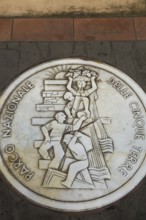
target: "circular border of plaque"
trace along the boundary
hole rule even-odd
[[[3,93],[0,100],[1,123],[0,128],[1,143],[0,154],[0,168],[2,176],[20,193],[33,202],[44,207],[60,211],[78,212],[98,209],[109,205],[115,202],[133,190],[146,175],[146,157],[145,159],[146,147],[144,146],[145,138],[145,120],[146,96],[143,90],[128,76],[119,70],[107,64],[75,58],[67,58],[43,63],[26,71],[16,79]],[[20,107],[23,111],[22,117],[26,112],[29,116],[29,108],[24,110],[23,99],[19,107],[20,96],[22,100],[24,93],[26,105],[34,105],[38,111],[38,115],[45,114],[40,112],[50,111],[50,116],[52,113],[51,107],[55,108],[61,96],[61,101],[58,108],[63,106],[64,111],[63,116],[55,114],[54,119],[50,122],[45,123],[41,128],[45,139],[39,150],[33,146],[28,150],[29,160],[28,159],[26,149],[27,142],[25,134],[23,142],[18,139],[23,137],[19,132],[19,128],[27,134],[27,130],[24,123],[19,124],[21,120],[19,112]],[[60,165],[64,155],[64,151],[60,140],[63,137],[71,154],[72,152],[72,158],[65,156],[66,165]],[[92,165],[98,163],[94,157],[97,152],[91,153],[98,143],[98,150],[97,155],[104,165]],[[35,96],[40,98],[45,97],[45,105],[38,105],[41,104],[33,101]],[[44,146],[48,142],[47,150],[53,148],[53,159],[48,155],[47,157]],[[42,124],[42,118],[31,118],[34,124]],[[16,119],[11,113],[14,108],[14,104],[17,104]],[[47,165],[49,168],[45,176],[45,172],[38,170]],[[65,112],[68,117],[68,121],[66,125],[61,117],[65,117]],[[13,127],[14,133],[11,138],[9,129],[13,123]],[[72,132],[64,137],[61,129]],[[42,131],[36,129],[31,138],[36,141],[34,135]],[[98,107],[101,118],[94,113]],[[45,135],[45,129],[52,132],[49,136]],[[51,180],[48,178],[55,178],[53,185],[49,185]],[[104,180],[107,187],[107,192],[102,186]],[[34,158],[43,158],[39,163],[38,169],[38,162]],[[44,182],[40,180],[42,173],[45,177]],[[115,119],[110,125],[110,119],[116,115]],[[16,121],[10,123],[6,118],[12,119]],[[15,147],[15,142],[21,143],[19,147]],[[49,97],[51,92],[50,87],[53,91],[54,96]],[[75,173],[71,171],[71,166],[74,167]],[[41,81],[41,89],[39,89],[39,81]],[[92,135],[87,135],[90,129]],[[57,184],[58,178],[63,178]],[[64,88],[68,91],[64,95]],[[59,156],[55,149],[59,149]],[[35,165],[34,167],[31,163],[31,159]],[[99,98],[98,106],[95,105]],[[89,88],[84,89],[88,84]],[[52,136],[54,131],[56,136]],[[23,162],[27,160],[27,165]],[[13,106],[11,101],[13,97]],[[80,127],[83,122],[84,126]],[[54,162],[57,157],[58,161]],[[102,154],[106,154],[103,158]]]

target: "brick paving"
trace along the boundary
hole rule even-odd
[[[73,39],[73,19],[53,19],[50,18],[46,19],[14,19],[12,35],[12,41],[72,41]]]
[[[13,20],[11,19],[0,19],[0,41],[11,41],[12,28],[12,24]]]
[[[95,41],[99,40],[106,41],[115,41],[142,40],[146,40],[146,17],[138,17],[132,18],[129,17],[125,18],[28,18],[0,19],[0,41],[91,41]]]
[[[145,40],[146,38],[146,17],[137,17],[139,18],[134,18],[134,22],[136,35],[136,39],[139,40]]]
[[[83,19],[75,19],[74,23],[74,36],[75,34],[74,40],[92,41],[99,40],[105,40],[103,41],[110,40],[135,40],[135,35],[133,23],[132,19],[128,18],[99,18],[101,19],[95,18],[85,18]]]

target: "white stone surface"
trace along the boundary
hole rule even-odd
[[[116,201],[131,191],[142,179],[146,173],[145,167],[146,163],[145,154],[146,156],[146,110],[146,98],[145,94],[139,86],[131,79],[126,75],[117,69],[106,64],[78,59],[65,59],[44,63],[25,72],[13,82],[3,94],[0,101],[1,120],[0,129],[1,145],[0,168],[2,173],[8,181],[23,195],[38,204],[46,207],[63,211],[86,211],[103,207]]]

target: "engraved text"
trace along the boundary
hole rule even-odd
[[[132,146],[132,149],[131,149],[129,154],[127,158],[123,164],[119,167],[118,168],[119,173],[124,176],[127,176],[128,172],[132,171],[134,165],[137,163],[140,156],[141,150],[142,152],[142,147]]]
[[[18,154],[15,150],[15,146],[11,144],[6,146],[5,151],[9,156],[8,155],[8,159],[12,164],[13,162],[13,168],[16,170],[20,169],[19,170],[19,172],[20,176],[24,176],[24,177],[26,181],[30,181],[34,175],[34,172],[33,172],[28,168],[27,167],[21,159]]]
[[[141,110],[138,103],[136,102],[131,102],[129,105],[131,109],[133,115],[134,121],[135,119],[133,126],[135,129],[135,133],[134,138],[137,139],[143,139],[144,141],[145,137],[145,133],[144,129],[145,123],[143,119],[142,111]]]
[[[4,121],[2,124],[3,128],[2,133],[3,131],[3,135],[2,137],[4,138],[11,137],[12,127],[12,123],[14,118],[15,112],[20,101],[22,100],[23,96],[33,88],[34,88],[34,85],[29,81],[27,81],[24,86],[21,87],[21,89],[17,90],[16,93],[7,105],[7,108],[3,117]]]
[[[132,96],[132,93],[128,91],[128,87],[127,89],[120,81],[118,81],[113,77],[112,77],[106,82],[110,85],[112,85],[112,87],[116,89],[125,99],[130,98],[128,97]]]

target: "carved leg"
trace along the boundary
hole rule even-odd
[[[54,157],[49,166],[49,168],[51,168],[58,169],[61,162],[65,154],[62,146],[60,142],[61,141],[53,141],[52,144],[54,148]]]
[[[45,159],[50,159],[48,152],[48,150],[52,147],[52,143],[48,141],[47,142],[43,142],[43,143],[40,148],[39,151],[40,155]]]
[[[88,160],[83,160],[85,161],[81,161],[73,162],[69,167],[68,174],[66,180],[61,183],[68,188],[70,188],[72,184],[75,179],[76,175],[81,171],[87,168],[88,166]]]

